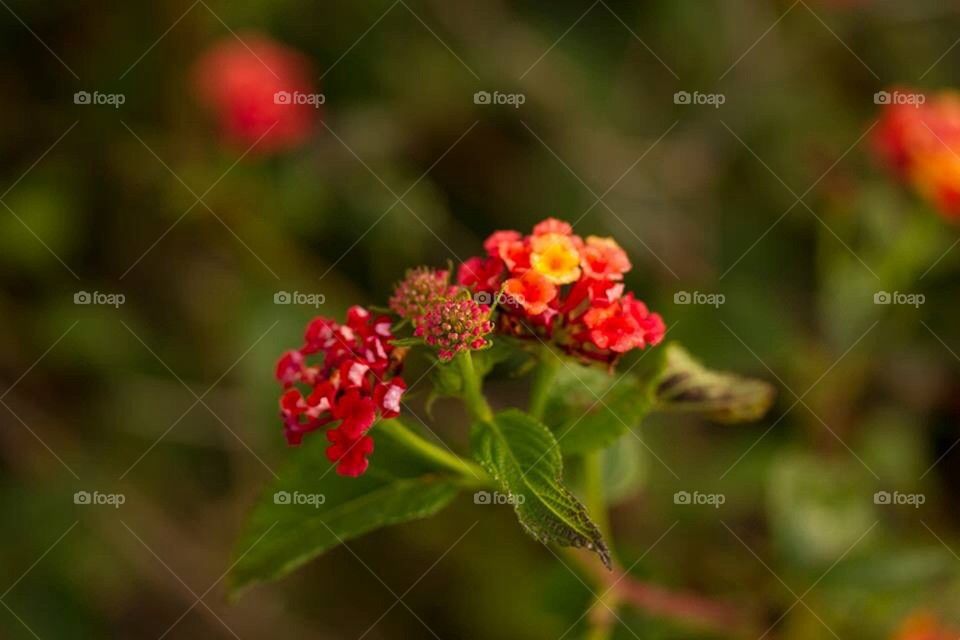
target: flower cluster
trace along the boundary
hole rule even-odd
[[[441,361],[448,361],[461,351],[482,349],[490,345],[485,336],[493,331],[490,307],[471,298],[470,293],[463,287],[449,284],[449,271],[420,267],[406,271],[405,279],[398,283],[390,300],[390,308],[401,317],[410,321],[415,330],[413,335],[423,338],[426,343],[438,350],[438,356]]]
[[[408,319],[416,325],[419,319],[425,315],[436,303],[452,295],[454,291],[449,282],[449,273],[445,270],[435,270],[424,266],[407,270],[404,280],[396,285],[394,293],[389,302],[390,309],[400,317]]]
[[[878,154],[900,179],[909,184],[931,203],[946,217],[952,219],[960,218],[960,94],[944,92],[927,100],[921,93],[895,90],[886,95],[899,96],[913,96],[919,99],[890,101],[883,109],[879,123],[874,133],[874,145]]]
[[[570,224],[553,218],[548,218],[535,226],[531,234],[525,236],[516,231],[496,231],[484,242],[485,256],[471,257],[458,268],[458,283],[476,293],[496,296],[499,303],[498,330],[521,337],[544,336],[568,352],[584,358],[612,362],[628,351],[658,344],[664,337],[665,328],[662,318],[630,293],[624,294],[623,276],[632,267],[626,253],[613,239],[590,236],[584,239],[574,234]]]
[[[277,363],[276,376],[285,389],[279,401],[286,439],[290,445],[299,445],[304,435],[338,420],[338,425],[326,431],[330,445],[325,452],[329,460],[336,463],[339,475],[356,477],[366,470],[369,456],[373,450],[373,440],[367,433],[379,415],[384,418],[396,417],[400,411],[400,401],[407,385],[398,374],[403,352],[392,344],[391,320],[384,316],[376,317],[362,307],[354,306],[348,310],[346,324],[342,325],[326,317],[315,317],[306,328],[304,345],[299,349],[286,352]]]
[[[439,300],[417,321],[416,336],[423,337],[426,343],[438,349],[438,356],[441,361],[449,361],[458,353],[465,350],[474,350],[486,348],[490,344],[485,336],[493,331],[493,324],[490,320],[491,310],[487,305],[480,304],[468,297]]]
[[[245,148],[257,143],[254,152],[264,153],[284,150],[302,143],[313,130],[318,116],[317,106],[299,98],[317,99],[311,78],[313,74],[309,60],[300,53],[266,37],[255,34],[243,34],[243,43],[232,37],[211,47],[196,63],[193,72],[194,80],[200,100],[215,115],[223,135],[227,141]]]

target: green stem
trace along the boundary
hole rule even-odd
[[[607,503],[604,486],[603,467],[603,450],[599,449],[584,455],[583,460],[584,482],[584,494],[586,506],[589,514],[595,522],[606,540],[611,540],[611,534]]]
[[[486,472],[478,465],[428,441],[399,421],[395,421],[389,431],[393,438],[424,458],[437,464],[441,467],[458,474],[467,486],[484,486],[488,484],[490,479]]]
[[[559,367],[563,363],[549,347],[545,346],[540,349],[537,367],[534,372],[529,405],[529,413],[535,418],[542,421],[546,407],[550,389],[556,377]]]
[[[611,530],[603,474],[603,450],[599,449],[585,454],[582,460],[584,500],[587,511],[598,527],[603,537],[611,547],[610,551],[613,555]],[[596,601],[591,611],[587,636],[588,640],[607,640],[613,634],[615,613],[619,605],[618,593],[601,582],[596,597]]]
[[[482,391],[482,382],[475,369],[470,351],[464,351],[457,355],[455,359],[459,366],[463,383],[463,400],[472,417],[477,421],[489,422],[493,421],[493,413]]]

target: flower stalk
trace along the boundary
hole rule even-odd
[[[534,371],[529,406],[529,413],[538,420],[543,421],[550,390],[562,362],[549,346],[543,345],[539,350],[538,363]]]
[[[393,438],[406,446],[409,450],[426,459],[456,474],[463,482],[464,486],[479,487],[488,485],[491,481],[487,473],[478,465],[449,451],[425,439],[404,424],[395,420],[390,427],[390,433]]]
[[[476,371],[473,361],[471,351],[467,350],[458,354],[454,359],[460,371],[463,382],[463,400],[472,418],[484,422],[491,422],[493,418],[493,412],[482,391],[482,382]]]

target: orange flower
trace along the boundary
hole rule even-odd
[[[932,203],[948,218],[960,218],[960,157],[954,151],[944,148],[938,151],[920,155],[914,158],[910,173],[910,177],[920,194]]]
[[[581,250],[581,266],[586,276],[597,279],[606,280],[622,280],[623,274],[631,269],[631,264],[625,252],[613,238],[602,238],[595,236],[587,236],[585,245]]]
[[[557,296],[558,288],[545,276],[532,269],[525,272],[521,277],[509,279],[504,284],[503,293],[512,298],[531,316],[539,315],[548,309],[548,304]]]
[[[881,112],[880,123],[873,134],[875,148],[878,154],[902,180],[907,182],[946,217],[952,219],[960,218],[960,119],[960,94],[947,91],[928,97],[914,91],[893,89],[888,96],[905,96],[913,100],[890,100]]]
[[[580,257],[577,245],[572,237],[558,233],[549,233],[541,235],[535,235],[531,240],[532,253],[530,259],[531,268],[538,272],[555,284],[568,284],[578,280],[581,274],[580,263]]]
[[[898,631],[894,636],[894,640],[953,640],[958,637],[956,632],[949,630],[940,623],[934,615],[924,612],[920,612],[911,615],[905,620]]]

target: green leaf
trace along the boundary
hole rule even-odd
[[[555,433],[564,455],[576,455],[607,447],[641,422],[654,405],[654,390],[660,379],[660,370],[663,365],[663,349],[641,355],[642,359],[619,373],[569,362],[559,369],[549,397],[545,414],[545,421]]]
[[[378,424],[375,429],[376,448],[368,472],[357,479],[338,476],[325,456],[324,450],[328,443],[321,437],[308,438],[280,471],[279,477],[262,496],[236,545],[235,560],[229,575],[229,591],[234,598],[244,589],[256,583],[280,578],[331,548],[380,527],[431,516],[448,504],[458,492],[458,485],[451,477],[440,473],[440,467],[407,448],[395,429],[405,428],[396,421],[388,420]]]
[[[533,537],[544,544],[552,542],[565,546],[584,547],[595,551],[607,567],[610,567],[610,554],[597,526],[590,518],[583,504],[563,485],[561,452],[550,430],[532,417],[518,410],[508,410],[499,414],[490,422],[478,422],[472,427],[471,442],[475,457],[511,497],[521,525]]]
[[[680,345],[672,343],[665,346],[666,365],[656,390],[656,409],[675,412],[696,412],[718,422],[731,423],[751,421],[761,418],[769,409],[775,397],[775,387],[764,381],[747,378],[731,373],[709,370],[696,360]]]

